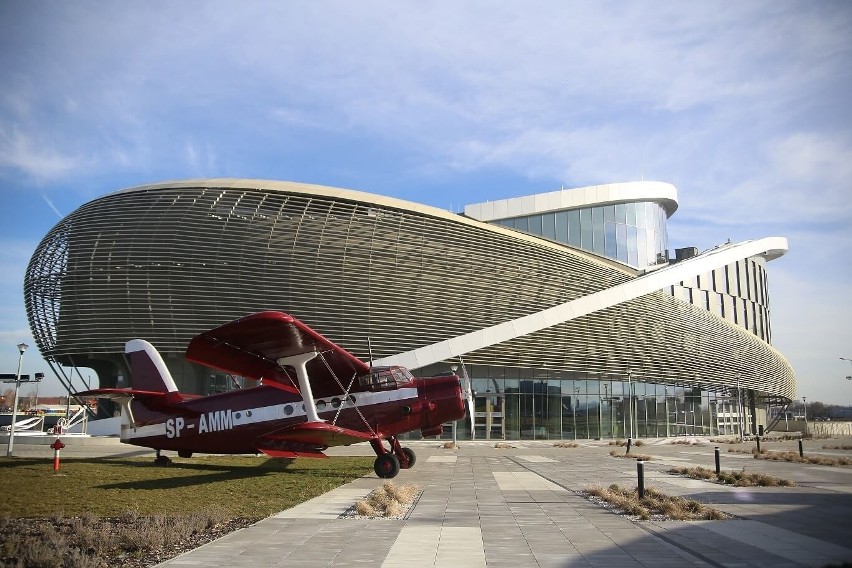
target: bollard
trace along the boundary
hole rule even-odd
[[[799,453],[800,457],[803,457],[803,443],[801,439],[799,439],[798,442]]]
[[[644,486],[644,463],[642,460],[638,460],[637,463],[638,489],[638,496],[640,499],[644,498],[645,489]]]
[[[761,453],[760,436],[756,436],[757,450],[758,454]]]
[[[629,437],[627,441],[626,452],[626,454],[629,454],[631,449],[632,442],[632,438]]]
[[[60,450],[65,447],[65,445],[58,437],[50,446],[54,451],[53,471],[59,471],[60,467],[60,463],[59,454]]]
[[[720,475],[721,470],[720,469],[720,450],[718,446],[716,446],[714,450],[715,458],[715,471],[717,476]]]

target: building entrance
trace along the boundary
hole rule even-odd
[[[474,421],[475,439],[483,439],[487,440],[494,439],[502,440],[506,438],[505,409],[505,395],[501,393],[490,393],[483,396],[476,396],[474,399]]]

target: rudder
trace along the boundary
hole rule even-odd
[[[125,352],[130,361],[131,379],[131,385],[134,390],[164,392],[175,396],[179,396],[177,387],[166,365],[158,351],[149,342],[139,339],[134,339],[127,342],[125,346]]]

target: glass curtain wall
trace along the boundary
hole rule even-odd
[[[735,389],[718,392],[708,391],[695,385],[681,384],[662,385],[637,381],[598,379],[593,374],[478,366],[468,367],[474,399],[473,434],[468,419],[458,421],[456,426],[457,439],[498,440],[556,440],[658,437],[728,435],[740,435],[750,422],[744,392],[738,398]],[[452,438],[452,424],[445,426],[443,438]]]
[[[496,224],[532,234],[598,254],[637,268],[641,268],[667,262],[667,215],[659,204],[651,202],[617,204],[553,212],[498,220]]]

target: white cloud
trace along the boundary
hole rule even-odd
[[[17,128],[8,129],[0,128],[0,169],[8,168],[20,171],[37,182],[42,183],[60,178],[78,167],[82,161],[80,157],[53,148],[48,141],[35,139],[34,135],[22,132]]]

